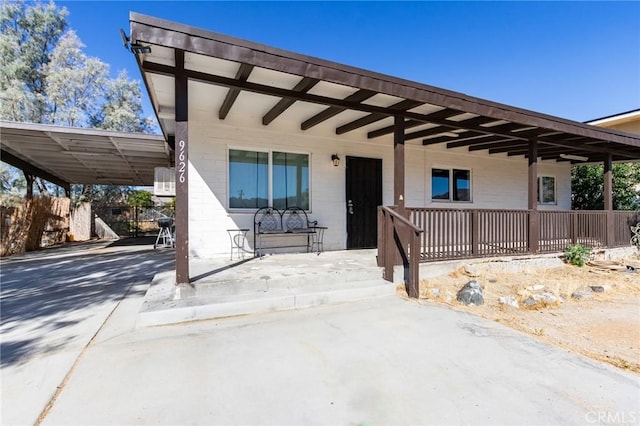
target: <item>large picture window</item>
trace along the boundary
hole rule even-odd
[[[437,201],[446,201],[467,202],[471,202],[471,174],[470,170],[460,169],[450,169],[432,168],[432,200]]]
[[[555,177],[547,176],[539,176],[538,179],[538,203],[543,204],[556,204]]]
[[[309,155],[296,153],[248,151],[229,149],[229,208],[252,209],[268,206],[281,210],[291,207],[299,207],[306,210],[310,209],[309,184]]]

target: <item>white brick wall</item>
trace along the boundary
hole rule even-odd
[[[229,254],[229,237],[225,229],[236,228],[253,228],[253,213],[227,211],[227,148],[246,149],[278,150],[310,153],[311,218],[328,227],[324,241],[325,250],[337,250],[346,248],[345,156],[383,158],[383,204],[393,204],[393,144],[390,136],[367,141],[365,131],[358,131],[336,138],[333,127],[320,125],[305,132],[299,131],[299,121],[289,121],[279,118],[268,127],[261,125],[259,115],[219,121],[212,110],[191,109],[190,113],[189,132],[189,235],[191,256],[202,257]],[[447,150],[444,146],[421,146],[412,141],[406,148],[406,205],[410,207],[479,208],[527,209],[527,161],[522,157],[508,157],[504,155],[490,155],[485,151],[469,153],[466,149]],[[473,203],[451,203],[431,202],[431,167],[468,168],[472,174]],[[570,165],[544,161],[538,165],[539,175],[556,176],[558,206],[540,206],[541,210],[555,209],[570,210]],[[341,164],[336,169],[329,160],[335,152],[341,157]],[[249,243],[253,241],[250,232]]]

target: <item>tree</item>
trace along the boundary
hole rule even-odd
[[[579,165],[573,167],[571,172],[572,184],[572,208],[576,210],[604,210],[604,169],[602,165]],[[640,163],[621,163],[613,165],[612,173],[613,177],[613,210],[634,210],[640,208],[640,194],[637,187],[640,183]]]
[[[45,69],[50,60],[50,53],[66,29],[67,25],[66,17],[68,13],[65,8],[60,9],[52,2],[47,4],[37,3],[27,5],[21,0],[16,2],[3,1],[0,7],[0,113],[2,118],[14,121],[33,122],[42,123],[46,115],[47,82],[45,74]]]
[[[62,125],[73,127],[86,127],[91,124],[90,119],[100,107],[95,100],[103,97],[105,87],[108,81],[108,66],[97,58],[89,57],[81,51],[84,46],[74,31],[70,30],[63,35],[51,53],[50,61],[45,67],[47,86],[48,115],[44,118],[51,124]]]
[[[126,72],[121,72],[116,79],[109,79],[109,66],[99,59],[87,56],[82,50],[84,46],[73,30],[67,30],[67,10],[56,6],[52,1],[48,3],[0,0],[0,119],[15,121],[83,127],[91,127],[119,131],[150,132],[157,128],[153,119],[143,117],[142,92],[138,81],[128,79]],[[94,201],[100,197],[106,202],[124,202],[131,187],[110,187],[103,185],[85,185],[72,189],[77,201]],[[41,192],[47,191],[47,184],[39,178],[35,183]],[[7,165],[8,174],[14,176],[17,170]],[[25,181],[7,179],[16,183]],[[0,190],[5,191],[4,184]]]
[[[153,196],[151,192],[144,190],[133,190],[128,194],[127,199],[127,203],[131,206],[148,206],[153,204],[152,197]]]
[[[144,118],[142,105],[141,101],[142,97],[142,92],[138,81],[129,79],[126,70],[121,70],[116,79],[108,81],[106,85],[106,92],[104,96],[105,101],[101,106],[98,112],[91,117],[91,126],[108,130],[116,130],[120,131],[149,133],[154,130],[154,120],[148,117]]]

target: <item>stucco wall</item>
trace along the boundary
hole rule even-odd
[[[269,126],[262,126],[258,114],[246,116],[242,119],[219,121],[210,110],[191,109],[189,127],[189,164],[190,224],[189,235],[191,256],[202,257],[229,254],[229,237],[226,230],[232,228],[253,228],[253,214],[249,212],[228,211],[227,206],[227,157],[229,148],[242,149],[276,150],[310,153],[311,218],[329,228],[325,235],[324,246],[326,250],[344,249],[346,245],[345,156],[378,157],[383,160],[383,204],[391,204],[393,196],[393,144],[390,137],[367,140],[364,131],[353,132],[345,137],[335,138],[334,127],[320,125],[306,132],[299,131],[299,120],[287,121],[284,115]],[[494,208],[527,209],[527,163],[524,157],[508,157],[504,155],[489,155],[485,152],[470,153],[464,149],[451,150],[438,146],[425,147],[409,144],[406,148],[406,205],[449,208]],[[431,202],[431,167],[458,167],[472,170],[472,203],[453,203]],[[540,210],[570,210],[570,165],[551,162],[542,162],[538,164],[539,175],[556,176],[558,206],[539,206]],[[331,165],[330,156],[337,152],[342,160],[339,168]]]

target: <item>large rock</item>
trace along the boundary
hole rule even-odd
[[[477,281],[473,280],[467,283],[458,291],[456,300],[466,305],[472,304],[476,305],[480,305],[484,303],[483,289]]]
[[[546,291],[539,294],[533,294],[524,300],[523,304],[527,307],[533,308],[534,307],[550,305],[556,305],[562,303],[562,299],[550,292]]]

